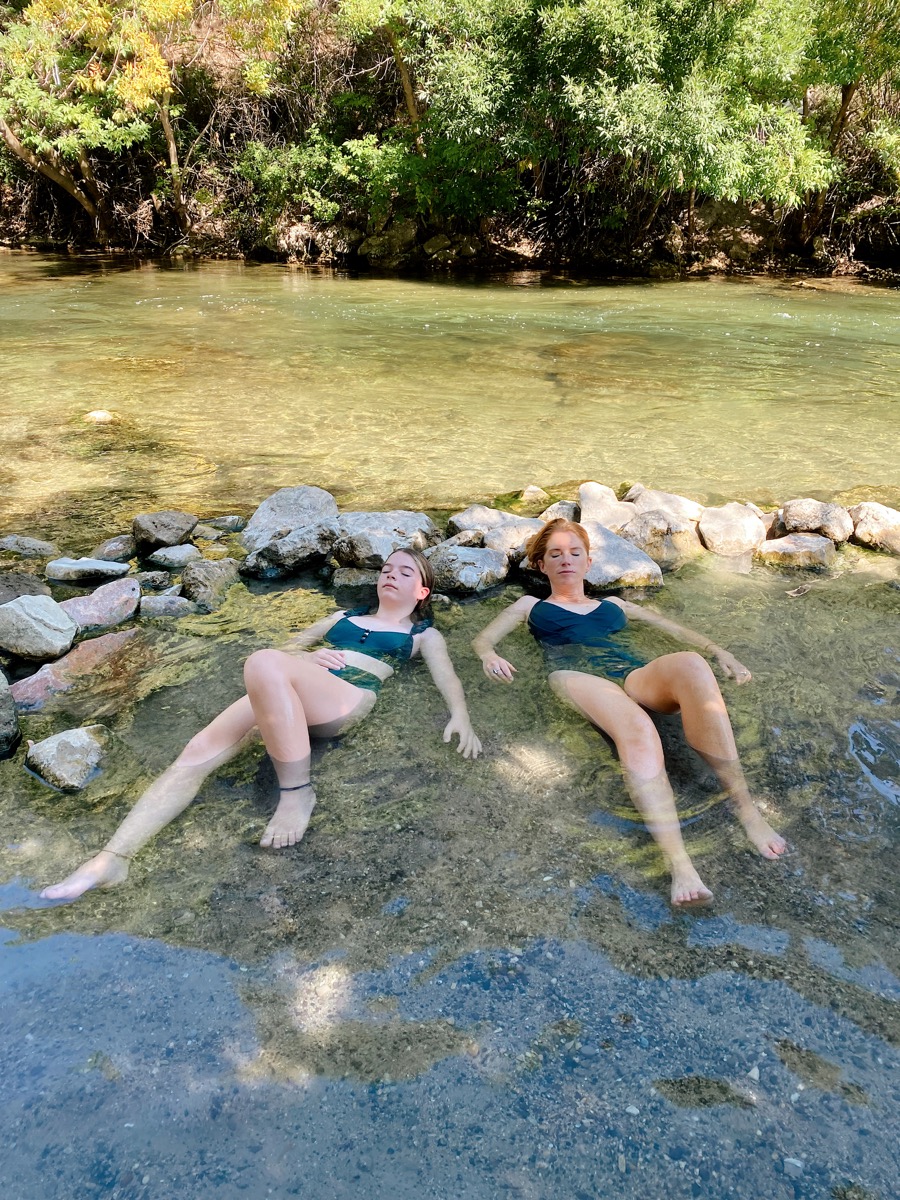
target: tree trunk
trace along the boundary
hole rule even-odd
[[[183,234],[188,235],[191,230],[191,223],[184,198],[182,175],[179,160],[177,144],[169,113],[169,94],[157,105],[166,143],[170,167],[170,175],[172,183],[173,204],[178,222]]]
[[[0,116],[0,133],[6,146],[15,156],[62,188],[81,205],[95,223],[100,223],[100,213],[97,204],[78,184],[74,178],[61,163],[53,164],[41,158],[27,147],[23,145],[9,125]]]
[[[401,81],[407,110],[413,130],[417,130],[421,117],[417,104],[408,68],[405,62],[397,36],[394,31],[386,26],[386,31],[391,47],[395,62]]]
[[[841,106],[830,131],[830,152],[834,154],[847,123],[850,105],[859,85],[859,80],[842,86],[842,101]]]

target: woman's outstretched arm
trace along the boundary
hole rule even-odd
[[[451,718],[444,729],[443,740],[449,742],[455,732],[459,737],[458,751],[466,758],[476,758],[482,747],[479,738],[475,735],[469,716],[462,685],[453,666],[443,636],[435,628],[431,627],[416,638],[422,656],[428,667],[437,688],[449,708]]]
[[[472,646],[481,660],[485,674],[494,681],[512,683],[516,669],[509,661],[497,654],[494,648],[501,640],[527,619],[528,614],[537,601],[533,596],[524,596],[505,609],[473,639]]]
[[[685,627],[652,609],[613,597],[609,598],[624,609],[629,620],[640,621],[661,629],[681,641],[709,654],[717,661],[726,677],[733,678],[739,685],[747,682],[752,678],[749,669],[742,664],[729,652],[703,634]]]

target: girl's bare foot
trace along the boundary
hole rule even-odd
[[[778,859],[785,852],[787,845],[786,840],[773,829],[754,805],[749,809],[738,813],[738,817],[750,841],[760,854],[764,857],[771,860]]]
[[[692,863],[688,860],[684,864],[672,865],[671,903],[675,906],[680,907],[703,906],[711,902],[713,894],[702,881]]]
[[[129,867],[127,859],[108,851],[102,851],[87,861],[60,883],[47,887],[40,893],[41,898],[53,900],[75,900],[87,891],[97,887],[107,888],[123,882],[128,876]]]
[[[260,845],[265,848],[278,849],[286,848],[298,844],[305,834],[317,797],[309,784],[299,789],[281,789],[279,802],[275,812],[260,840]]]

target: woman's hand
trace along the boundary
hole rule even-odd
[[[742,684],[750,681],[752,677],[750,671],[731,654],[723,649],[717,649],[712,652],[726,677],[734,679],[737,684]]]
[[[482,748],[480,740],[475,734],[467,714],[452,717],[445,727],[442,740],[446,743],[451,741],[453,734],[457,734],[459,738],[458,752],[463,754],[466,759],[471,758],[475,760]]]
[[[496,682],[512,683],[517,669],[507,660],[494,652],[485,656],[482,660],[484,673],[491,679]]]
[[[328,670],[342,670],[346,664],[346,657],[344,652],[339,650],[328,647],[323,647],[309,654],[309,659],[314,663]]]

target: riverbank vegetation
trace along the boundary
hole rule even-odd
[[[729,263],[789,258],[835,267],[857,256],[892,269],[900,265],[900,0],[346,0],[34,0],[0,7],[0,232],[7,240],[109,245],[154,254],[181,246],[216,253],[268,253],[396,264],[419,254],[439,263],[490,255],[623,266],[667,258],[680,269],[719,250]]]

